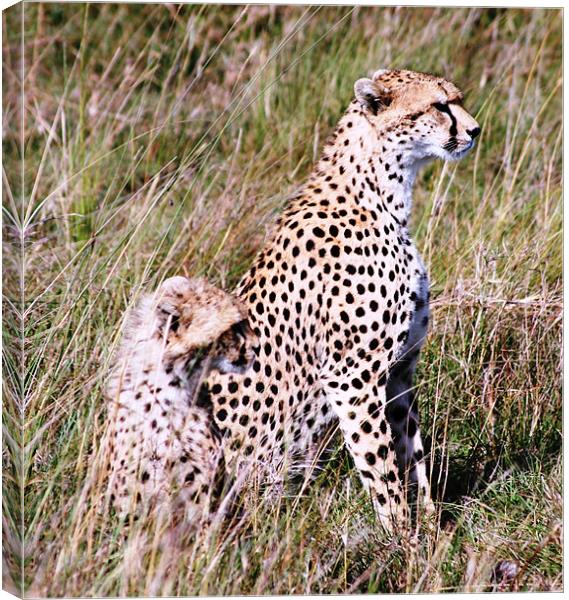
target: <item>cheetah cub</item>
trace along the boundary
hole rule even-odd
[[[248,325],[246,309],[239,300],[203,280],[172,277],[164,282],[156,293],[144,296],[128,316],[116,363],[106,389],[109,406],[109,426],[106,441],[109,501],[121,516],[143,514],[159,506],[187,521],[194,519],[198,506],[205,503],[215,483],[218,462],[221,457],[219,434],[208,410],[196,392],[202,380],[211,370],[237,374],[244,373],[252,361],[252,347],[256,340]]]

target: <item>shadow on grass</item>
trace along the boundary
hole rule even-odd
[[[431,466],[431,494],[434,501],[443,504],[443,508],[441,512],[441,527],[454,524],[456,520],[456,514],[453,510],[453,505],[464,505],[474,497],[479,497],[494,484],[503,479],[513,470],[532,470],[531,459],[523,451],[505,460],[503,449],[497,448],[478,447],[473,449],[465,456],[444,456],[439,452],[435,452]],[[430,446],[430,440],[424,440],[427,452]]]

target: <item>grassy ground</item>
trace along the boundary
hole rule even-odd
[[[256,594],[490,590],[497,560],[516,563],[518,576],[501,588],[517,590],[560,590],[562,586],[561,410],[562,218],[561,187],[561,11],[307,7],[240,7],[137,5],[26,4],[3,14],[4,62],[4,314],[4,587],[41,595]],[[422,534],[417,548],[401,537],[386,540],[375,527],[373,515],[348,458],[339,446],[314,486],[269,505],[250,495],[237,517],[205,530],[173,554],[160,546],[161,524],[143,523],[131,528],[125,541],[112,517],[97,513],[93,464],[106,417],[101,393],[125,308],[144,290],[173,274],[203,275],[229,289],[241,278],[286,200],[308,174],[322,144],[349,101],[354,80],[380,67],[401,67],[442,73],[466,90],[466,104],[482,123],[482,136],[474,154],[458,165],[435,164],[422,174],[416,190],[413,230],[431,274],[434,320],[417,379],[440,521],[436,532]]]

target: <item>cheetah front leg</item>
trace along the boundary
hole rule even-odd
[[[435,510],[430,495],[430,487],[426,472],[423,448],[419,426],[419,419],[414,391],[412,385],[413,368],[407,360],[402,363],[398,363],[390,376],[387,387],[387,406],[386,415],[392,431],[400,470],[400,476],[407,485],[411,493],[416,497],[417,503],[422,505],[427,513],[431,513]]]
[[[329,382],[326,391],[326,397],[339,419],[339,423],[347,446],[359,471],[363,485],[369,492],[382,526],[390,532],[395,527],[406,527],[409,512],[397,468],[395,451],[390,428],[385,413],[386,392],[385,385],[375,384],[362,385],[362,380],[349,371],[343,376],[336,374],[336,379]]]
[[[413,378],[422,344],[426,335],[429,315],[428,300],[428,286],[422,285],[424,293],[417,298],[414,315],[410,328],[408,340],[396,363],[391,367],[386,389],[387,396],[386,415],[393,434],[401,478],[406,484],[410,492],[416,497],[417,503],[423,506],[428,515],[434,512],[434,506],[430,494],[430,487],[426,472],[423,448],[419,426],[419,418],[413,384]]]

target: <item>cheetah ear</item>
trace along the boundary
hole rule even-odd
[[[164,332],[164,328],[168,323],[168,331],[176,331],[179,326],[180,312],[177,306],[169,299],[161,299],[156,306],[157,328],[162,336]]]
[[[157,300],[156,308],[157,326],[161,332],[168,322],[169,324],[169,331],[176,331],[179,325],[179,321],[181,314],[179,303],[176,303],[170,295],[164,295]]]
[[[180,312],[178,307],[172,299],[167,297],[166,298],[162,297],[158,301],[156,306],[158,314],[164,317],[164,321],[171,315],[175,317],[180,317]]]
[[[385,69],[380,69],[375,71],[372,77],[372,81],[376,81],[381,77],[386,74],[390,72],[390,69],[387,69],[383,68]]]
[[[355,81],[354,88],[356,99],[364,109],[375,115],[381,110],[391,103],[391,96],[388,89],[367,78],[363,78]]]

